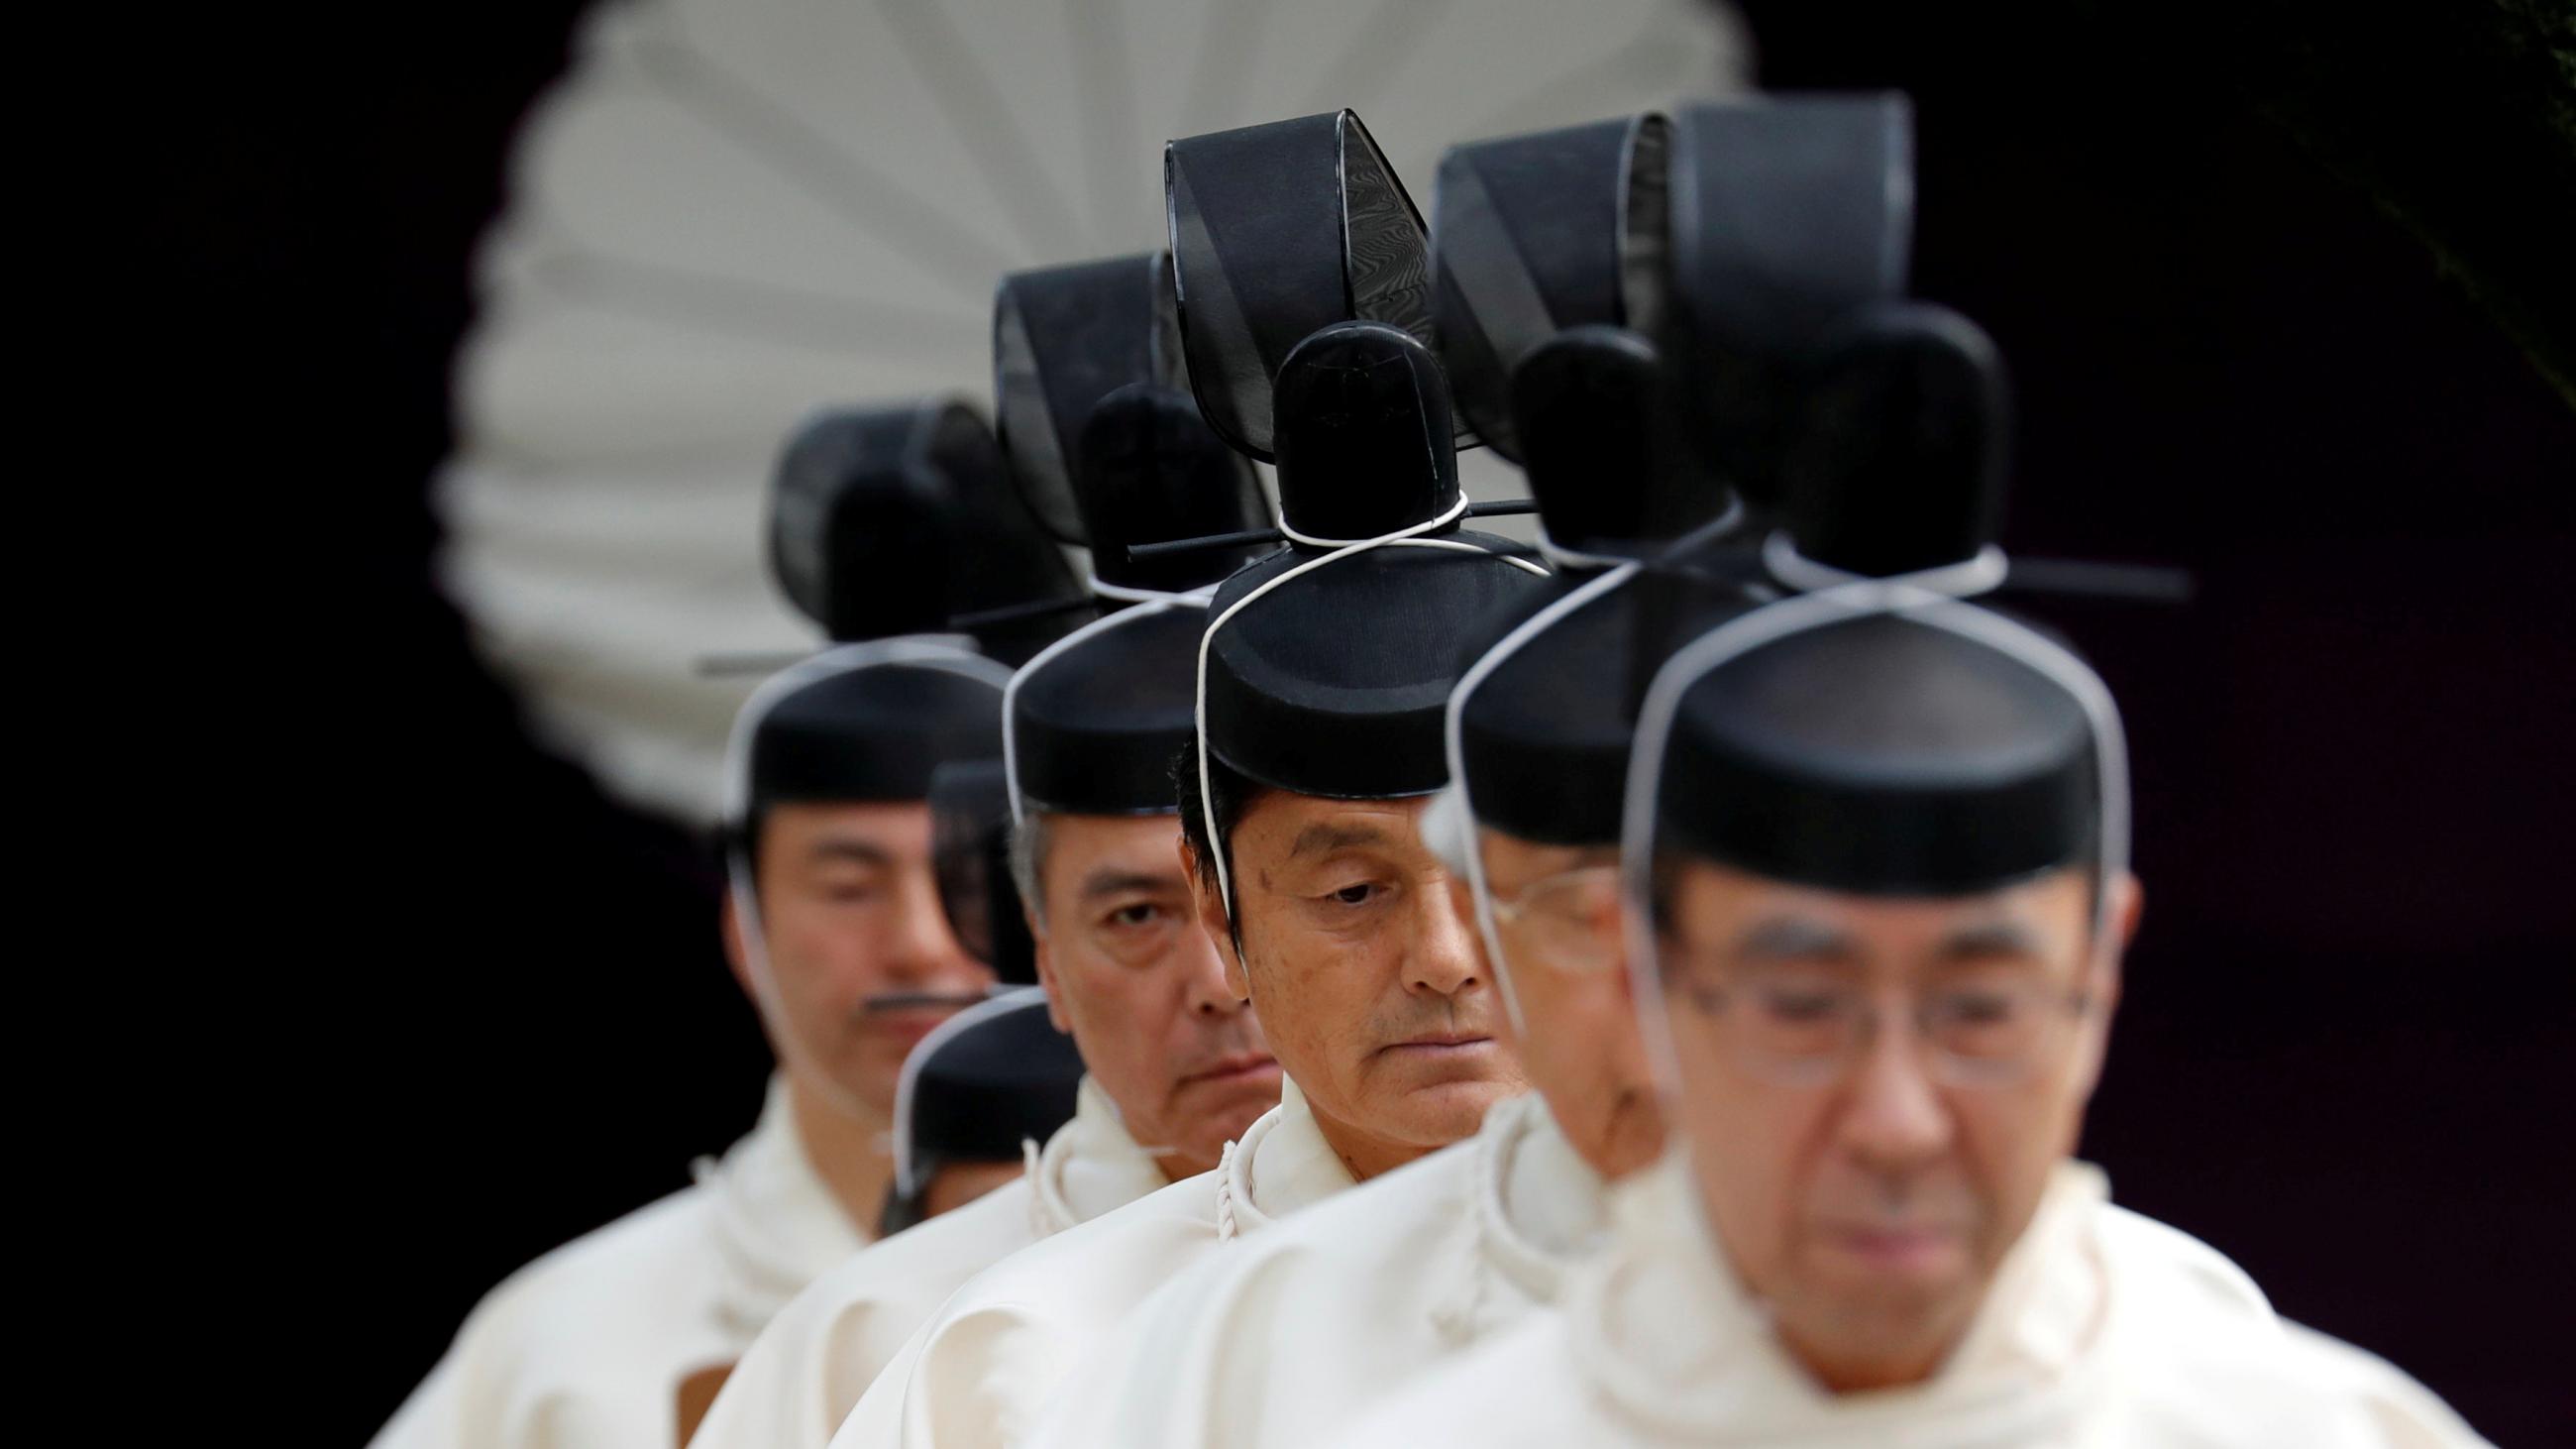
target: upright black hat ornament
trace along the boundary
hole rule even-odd
[[[1403,186],[1355,113],[1343,110],[1170,141],[1165,156],[1167,219],[1179,318],[1192,389],[1209,424],[1236,449],[1267,462],[1276,454],[1272,386],[1289,353],[1314,332],[1340,321],[1381,322],[1427,342],[1431,334],[1424,226]]]
[[[918,403],[831,410],[806,421],[786,446],[773,482],[769,535],[772,569],[789,600],[837,642],[948,632],[959,618],[990,617],[995,622],[971,629],[987,652],[1004,659],[1026,658],[1070,623],[1061,616],[1086,598],[1070,568],[1005,475],[1002,455],[980,415],[960,400],[932,400]]]
[[[1523,358],[1551,337],[1578,326],[1628,328],[1650,339],[1659,336],[1668,292],[1666,161],[1669,125],[1661,115],[1643,114],[1543,132],[1462,144],[1444,154],[1435,181],[1431,235],[1432,297],[1437,344],[1460,412],[1481,439],[1517,463],[1525,458],[1510,406],[1511,377]]]
[[[1673,114],[1670,168],[1671,336],[1705,460],[1758,507],[1776,504],[1782,491],[1776,476],[1781,441],[1816,351],[1835,325],[1861,308],[1903,297],[1912,232],[1913,176],[1910,105],[1900,93],[1847,95],[1771,96],[1690,106]]]
[[[2126,757],[2116,709],[2100,680],[2066,646],[2037,629],[1961,597],[1993,588],[2005,573],[1992,540],[2004,471],[2001,360],[1973,325],[1939,308],[1890,308],[1848,329],[1819,397],[1787,510],[1792,526],[1765,550],[1785,584],[1807,591],[1730,618],[1683,644],[1658,675],[1642,709],[1624,823],[1632,870],[1650,870],[1652,850],[1676,850],[1769,878],[1860,894],[1947,896],[1983,892],[2078,863],[2115,875],[2126,868]]]

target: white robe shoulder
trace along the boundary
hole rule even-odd
[[[1223,1245],[1353,1184],[1350,1175],[1324,1141],[1302,1096],[1284,1083],[1282,1104],[1253,1124],[1216,1170],[1180,1182],[1013,1255],[966,1282],[907,1343],[862,1397],[831,1442],[838,1449],[965,1449],[1022,1444],[1032,1434],[1040,1410],[1075,1362],[1152,1290]]]
[[[469,1316],[449,1351],[374,1440],[378,1449],[631,1449],[678,1442],[680,1384],[692,1375],[732,1364],[786,1299],[865,1242],[806,1162],[779,1085],[774,1083],[760,1122],[717,1163],[701,1163],[696,1183],[536,1259],[493,1290]]]
[[[1476,1136],[1346,1192],[1172,1278],[1069,1374],[1031,1442],[1052,1449],[1114,1444],[1136,1449],[1264,1449],[1308,1443],[1373,1400],[1554,1298],[1569,1267],[1596,1243],[1603,1217],[1602,1185],[1559,1132],[1534,1094],[1496,1106]]]
[[[2290,1444],[2327,1449],[2459,1449],[2484,1442],[2435,1397],[2382,1360],[2278,1318],[2240,1270],[2195,1238],[2107,1204],[2092,1170],[2069,1166],[2006,1266],[1974,1328],[1942,1373],[1918,1388],[1842,1396],[1827,1394],[1786,1358],[1702,1232],[1676,1165],[1668,1162],[1632,1191],[1622,1188],[1616,1244],[1577,1275],[1563,1303],[1429,1373],[1318,1443],[1388,1449],[1419,1444],[1655,1446],[1796,1443],[1809,1449],[1853,1449],[1894,1442],[1930,1449],[2030,1446],[2034,1449],[2253,1449]]]
[[[1125,1130],[1104,1092],[1087,1077],[1077,1093],[1077,1115],[1033,1153],[1029,1173],[975,1201],[872,1245],[822,1276],[778,1313],[737,1364],[692,1440],[692,1449],[820,1449],[913,1332],[967,1279],[1007,1257],[1066,1228],[1124,1205],[1164,1185],[1161,1170]]]

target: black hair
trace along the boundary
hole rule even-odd
[[[1200,760],[1201,743],[1195,737],[1174,754],[1172,770],[1184,839],[1200,871],[1211,870],[1214,846],[1207,824],[1212,815],[1226,852],[1224,863],[1230,875],[1235,864],[1231,851],[1231,836],[1247,810],[1268,789],[1211,755],[1207,760],[1205,797],[1201,789]],[[1239,918],[1229,908],[1229,927],[1239,954],[1242,946]]]

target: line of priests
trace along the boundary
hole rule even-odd
[[[2071,642],[2013,613],[2014,597],[2085,586],[2082,570],[2019,576],[1999,547],[2011,417],[2002,357],[1970,319],[1909,298],[1912,117],[1901,96],[1835,95],[1704,104],[1452,148],[1426,225],[1356,114],[1337,112],[1175,140],[1166,152],[1168,251],[1017,273],[996,293],[994,417],[952,400],[822,414],[782,458],[771,532],[780,585],[835,643],[755,691],[727,759],[728,950],[779,1061],[761,1121],[691,1187],[543,1258],[492,1292],[379,1444],[940,1449],[1346,1445],[2456,1446],[2484,1441],[2385,1361],[2289,1322],[2215,1249],[2111,1203],[2106,1176],[2074,1156],[2145,897],[2127,857],[2133,803],[2118,703]],[[1529,500],[1477,503],[1458,484],[1459,447],[1486,445],[1521,469]],[[934,840],[932,795],[969,776],[992,782],[980,837]],[[1472,526],[1495,512],[1534,514],[1534,544]]]

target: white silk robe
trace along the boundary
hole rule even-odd
[[[999,1449],[1028,1439],[1038,1411],[1073,1364],[1154,1288],[1238,1238],[1353,1186],[1353,1178],[1323,1138],[1301,1093],[1288,1081],[1279,1107],[1256,1121],[1213,1172],[1192,1177],[1016,1254],[969,1280],[907,1344],[868,1390],[831,1442],[835,1449]]]
[[[1532,1094],[1495,1107],[1477,1136],[1344,1194],[1180,1275],[1150,1296],[1115,1334],[1070,1373],[1031,1442],[1052,1449],[1268,1449],[1312,1443],[1372,1401],[1556,1298],[1571,1264],[1597,1247],[1607,1222],[1602,1182],[1559,1132],[1542,1099]]]
[[[810,1166],[794,1127],[783,1081],[774,1079],[757,1126],[718,1162],[700,1162],[696,1183],[543,1256],[495,1288],[470,1314],[450,1350],[375,1439],[376,1449],[646,1449],[677,1444],[680,1384],[692,1375],[734,1363],[778,1309],[815,1278],[865,1247],[866,1239]]]
[[[821,1449],[905,1340],[968,1278],[1025,1247],[1134,1201],[1168,1184],[1156,1162],[1130,1136],[1106,1093],[1086,1076],[1078,1091],[1076,1115],[1037,1152],[1028,1174],[966,1205],[879,1242],[824,1275],[783,1309],[741,1358],[691,1442],[692,1449]]]
[[[1707,1235],[1696,1196],[1679,1164],[1669,1160],[1614,1195],[1613,1247],[1575,1274],[1560,1305],[1425,1376],[1318,1443],[1379,1449],[1426,1444],[1640,1446],[1794,1444],[1803,1449],[2060,1449],[2447,1449],[2484,1443],[2432,1394],[2380,1359],[2276,1317],[2259,1292],[2224,1257],[2183,1233],[2109,1205],[2099,1172],[2071,1162],[2061,1172],[1959,1348],[1932,1379],[1917,1387],[1837,1396],[1824,1391],[1787,1356]]]

